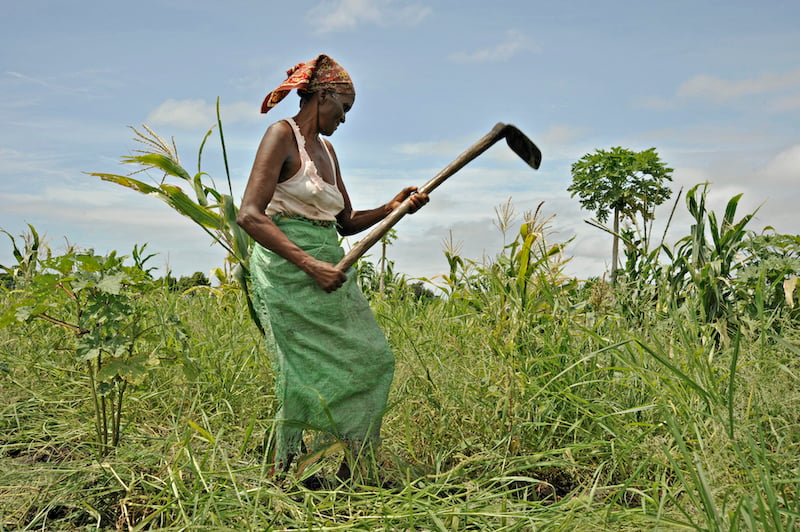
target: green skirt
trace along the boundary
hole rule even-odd
[[[355,272],[351,270],[344,285],[333,293],[326,293],[305,273],[293,264],[255,243],[250,260],[251,287],[255,309],[263,323],[269,323],[277,347],[274,365],[276,372],[276,390],[279,406],[275,445],[275,463],[278,470],[286,467],[289,456],[300,453],[304,429],[310,429],[336,440],[342,440],[358,446],[378,444],[381,422],[394,372],[394,357],[388,343],[355,279]],[[275,222],[289,239],[315,258],[335,264],[344,256],[335,228],[318,225],[306,220],[280,217]]]

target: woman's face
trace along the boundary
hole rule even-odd
[[[320,131],[323,135],[330,136],[338,128],[339,124],[344,123],[346,118],[346,114],[354,106],[355,94],[350,94],[330,92],[326,92],[321,95],[321,99],[319,103],[319,127]]]

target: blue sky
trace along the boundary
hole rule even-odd
[[[182,0],[145,0],[136,2],[28,0],[5,3],[0,29],[0,228],[18,236],[32,223],[57,253],[69,243],[104,253],[114,249],[126,254],[142,242],[159,255],[151,264],[179,275],[220,267],[224,256],[203,232],[159,201],[89,176],[86,172],[127,173],[118,158],[138,148],[128,127],[145,124],[176,143],[185,166],[195,171],[199,142],[215,122],[214,103],[219,96],[235,196],[240,198],[260,136],[270,122],[295,113],[298,99],[291,95],[267,116],[258,114],[261,98],[283,80],[286,68],[325,52],[341,62],[353,76],[359,96],[346,124],[332,137],[355,208],[370,208],[386,201],[405,185],[422,184],[500,121],[515,124],[539,145],[545,157],[539,172],[529,170],[500,144],[440,186],[424,210],[399,222],[397,242],[388,251],[398,270],[412,277],[433,276],[446,270],[442,242],[452,239],[466,258],[494,257],[504,244],[494,210],[511,199],[519,217],[539,204],[551,219],[552,241],[572,240],[565,253],[572,258],[566,272],[581,277],[601,275],[608,268],[611,238],[583,221],[592,217],[568,192],[571,164],[594,150],[620,146],[639,151],[653,146],[673,170],[673,190],[709,181],[711,206],[719,211],[734,194],[744,193],[740,215],[762,207],[750,228],[758,231],[769,225],[784,233],[798,233],[800,196],[800,3],[793,1],[608,1],[600,2],[356,0],[278,2]],[[204,151],[203,166],[221,187],[226,182],[216,135]],[[689,225],[682,200],[669,233],[674,239],[687,234]],[[0,242],[0,264],[13,263],[9,239]],[[661,233],[672,201],[660,208],[655,230]]]

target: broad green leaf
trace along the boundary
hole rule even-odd
[[[740,201],[743,194],[740,193],[731,198],[727,204],[723,220],[723,225],[731,225],[733,222],[739,201]]]
[[[110,275],[104,276],[97,284],[97,288],[102,291],[111,294],[116,295],[120,293],[122,289],[124,281],[127,281],[127,275],[122,272],[117,272]]]
[[[114,382],[100,382],[97,386],[97,392],[99,396],[103,397],[107,396],[114,391],[115,387]]]
[[[189,426],[193,429],[205,440],[209,443],[213,444],[215,443],[215,439],[208,431],[201,427],[195,422],[189,419],[187,422]]]
[[[29,319],[33,314],[35,307],[31,306],[20,306],[22,307],[17,307],[15,313],[14,311],[14,316],[17,321],[23,322]]]
[[[201,172],[201,166],[202,154],[207,140],[213,131],[216,126],[212,126],[206,133],[202,141],[198,151],[197,170],[198,174],[202,173]]]
[[[0,229],[0,232],[4,233],[11,239],[13,250],[13,254],[19,265],[23,262],[24,258],[22,254],[19,250],[16,244],[16,241],[13,235],[6,230]]]
[[[12,307],[6,308],[4,312],[0,313],[0,328],[17,324],[20,321],[17,317],[17,308],[10,306]]]
[[[80,254],[76,256],[76,260],[80,265],[80,269],[87,272],[99,272],[105,269],[106,265],[104,259],[101,257],[89,254]]]
[[[135,163],[145,166],[158,168],[168,174],[185,180],[191,182],[191,177],[185,169],[175,160],[165,155],[157,153],[147,153],[142,155],[126,156],[122,158],[123,162],[128,164]]]
[[[75,263],[75,255],[71,254],[51,258],[44,265],[45,268],[54,270],[65,276],[74,271]]]
[[[232,233],[233,239],[232,246],[237,256],[240,261],[246,263],[251,243],[251,238],[236,222],[238,211],[230,195],[222,195],[222,202],[223,212],[227,228]]]
[[[193,185],[197,199],[198,204],[204,207],[208,205],[208,202],[204,186],[201,179],[203,175],[208,175],[200,172],[195,175],[193,181]]]
[[[160,187],[164,200],[171,206],[181,214],[188,217],[201,226],[212,229],[218,229],[222,226],[220,217],[209,209],[201,206],[191,200],[179,187],[168,184],[162,184]]]
[[[93,276],[84,275],[79,278],[75,279],[71,284],[71,290],[76,293],[80,292],[85,289],[91,287],[95,287],[96,281]]]
[[[147,376],[149,369],[147,363],[149,358],[144,355],[138,355],[127,359],[114,359],[105,364],[98,374],[97,378],[102,381],[109,382],[116,378],[120,378],[132,384],[137,385],[143,383]]]
[[[86,362],[86,361],[95,360],[100,354],[100,349],[96,346],[90,344],[86,342],[79,342],[76,348],[76,353],[78,360]]]
[[[113,182],[118,184],[145,194],[159,194],[159,189],[158,188],[127,176],[103,173],[91,173],[91,175],[98,177],[105,181]]]
[[[521,290],[525,288],[525,284],[530,276],[532,270],[529,269],[530,265],[530,253],[532,244],[536,237],[536,233],[530,233],[525,238],[518,256],[518,264],[517,279],[518,285]]]

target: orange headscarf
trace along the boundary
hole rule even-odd
[[[288,78],[279,86],[265,97],[261,107],[261,113],[266,113],[283,99],[292,89],[296,89],[311,92],[315,92],[319,90],[329,90],[340,93],[355,93],[351,77],[337,62],[325,54],[321,54],[316,58],[304,63],[299,63],[287,71]]]

